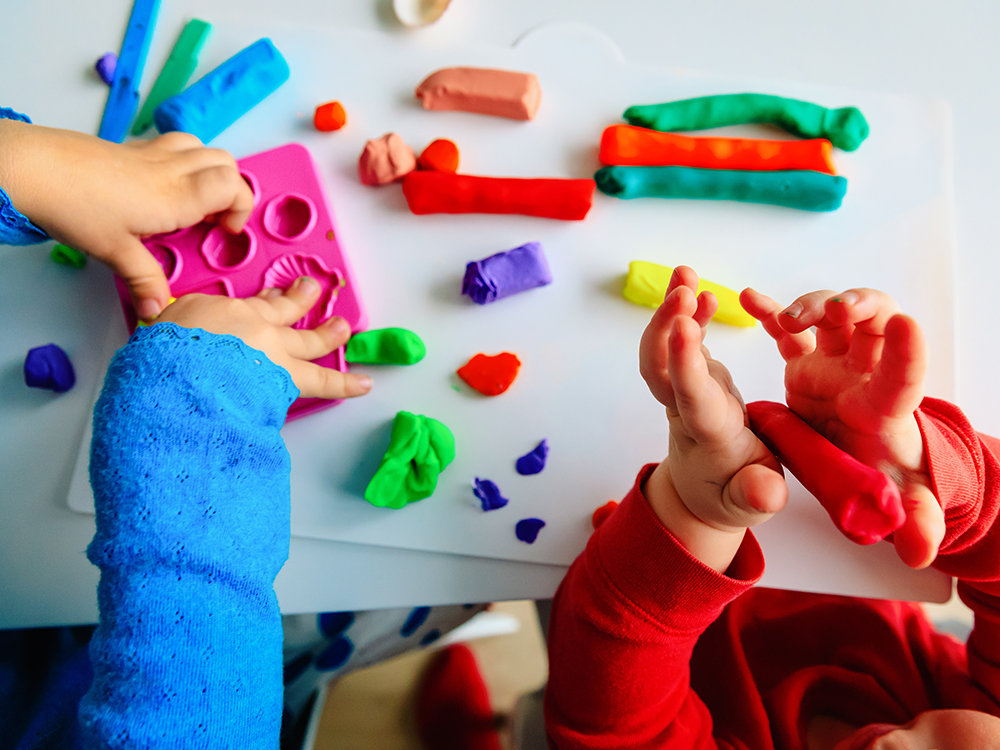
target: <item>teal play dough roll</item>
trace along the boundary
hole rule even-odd
[[[742,93],[708,96],[651,105],[638,105],[627,108],[623,116],[629,124],[665,132],[699,130],[745,123],[766,123],[775,125],[793,134],[808,138],[824,138],[840,149],[850,151],[856,150],[869,134],[869,126],[862,113],[855,107],[831,109],[809,102],[772,95],[755,93]]]
[[[728,200],[768,204],[813,211],[831,211],[839,208],[847,189],[847,178],[811,171],[757,171],[723,170],[668,166],[609,166],[596,171],[594,178],[600,190],[609,195],[625,199],[647,197]]]

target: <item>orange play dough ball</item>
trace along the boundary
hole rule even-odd
[[[459,151],[457,146],[453,141],[446,139],[437,139],[430,143],[421,154],[418,160],[418,167],[423,170],[428,170],[453,173],[457,171],[459,164]]]
[[[314,125],[318,131],[329,132],[339,130],[346,124],[346,113],[342,105],[337,101],[333,101],[321,105],[316,108],[314,116]]]

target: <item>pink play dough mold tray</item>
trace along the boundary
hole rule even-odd
[[[354,333],[367,327],[366,315],[355,279],[337,236],[330,207],[316,164],[305,147],[292,143],[239,160],[240,171],[254,193],[254,208],[242,233],[234,235],[208,221],[186,229],[147,238],[144,243],[163,266],[174,298],[191,293],[218,294],[233,297],[250,297],[267,287],[287,288],[297,277],[308,274],[318,281],[323,290],[317,303],[294,328],[313,328],[335,314],[345,318]],[[327,399],[299,398],[289,408],[289,421],[339,403]],[[130,331],[134,329],[138,320],[124,284],[115,279]],[[347,367],[342,348],[314,362],[344,372]]]

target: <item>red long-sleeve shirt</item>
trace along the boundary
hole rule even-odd
[[[757,750],[804,748],[809,719],[822,714],[862,728],[851,738],[851,748],[864,748],[876,737],[930,709],[971,708],[1000,716],[1000,569],[1000,527],[993,528],[1000,505],[1000,441],[976,433],[956,406],[926,398],[917,414],[935,494],[945,511],[948,529],[935,566],[959,578],[959,594],[975,613],[975,627],[966,645],[936,631],[916,604],[751,588],[764,571],[763,555],[750,532],[725,574],[716,573],[691,556],[660,523],[641,491],[653,466],[644,467],[624,501],[594,535],[569,572],[556,597],[549,632],[550,675],[546,695],[546,721],[551,746],[563,750],[574,748],[743,748]]]

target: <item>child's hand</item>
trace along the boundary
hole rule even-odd
[[[240,232],[253,207],[252,191],[240,175],[233,156],[222,150],[205,148],[195,136],[178,132],[121,145],[77,132],[49,128],[8,120],[0,120],[0,181],[15,207],[53,238],[90,255],[111,267],[126,282],[140,319],[154,319],[167,304],[170,295],[166,278],[159,263],[140,242],[141,237],[191,226],[212,215],[229,231]]]
[[[839,295],[827,290],[804,295],[783,310],[775,301],[749,288],[741,294],[741,302],[774,339],[785,362],[786,401],[789,407],[829,440],[864,463],[888,474],[899,486],[907,517],[905,524],[892,536],[900,558],[911,567],[924,568],[933,561],[945,532],[944,513],[931,491],[922,440],[914,414],[923,397],[926,368],[926,350],[921,330],[913,319],[899,313],[898,305],[885,293],[869,289],[851,289]]]
[[[286,291],[266,289],[253,298],[237,299],[214,295],[191,294],[180,298],[165,309],[155,322],[172,322],[185,328],[200,328],[213,333],[235,335],[249,346],[261,351],[274,363],[286,369],[303,396],[333,399],[360,396],[371,390],[372,380],[366,376],[342,372],[314,364],[310,361],[325,356],[347,342],[352,332],[343,318],[334,316],[313,330],[289,328],[316,303],[321,289],[316,281],[308,277],[301,277]]]
[[[692,555],[719,572],[726,571],[741,543],[747,527],[761,523],[784,506],[788,492],[777,460],[746,426],[745,406],[726,369],[702,344],[706,326],[719,304],[711,292],[695,296],[699,278],[692,269],[680,265],[674,271],[664,303],[656,310],[640,342],[640,371],[655,398],[665,406],[670,426],[669,457],[650,475],[645,488],[646,497],[662,522]]]

